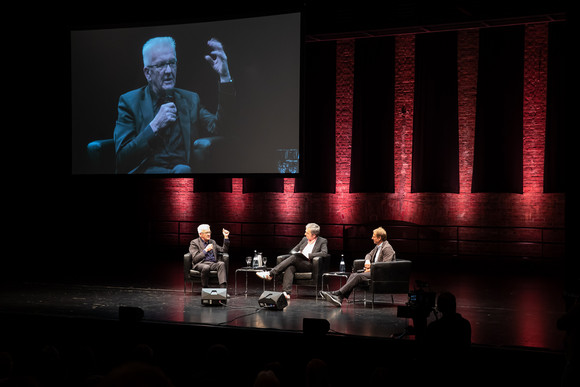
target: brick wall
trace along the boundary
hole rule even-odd
[[[524,157],[523,176],[523,187],[524,193],[542,193],[543,189],[545,137],[546,113],[547,79],[548,47],[548,24],[535,24],[526,27],[525,34],[524,79],[523,124]]]
[[[336,193],[342,196],[349,192],[352,133],[353,103],[354,71],[354,63],[355,39],[337,42],[336,95],[336,172]]]
[[[324,225],[323,232],[331,241],[331,249],[338,251],[352,248],[354,241],[362,241],[365,248],[370,247],[370,232],[375,224],[384,224],[396,249],[411,254],[453,254],[468,255],[485,254],[542,257],[561,257],[564,253],[564,194],[542,194],[546,107],[548,24],[536,24],[525,27],[524,98],[524,194],[490,193],[471,193],[473,161],[479,30],[458,31],[459,156],[460,194],[411,193],[415,35],[406,35],[395,37],[396,62],[395,85],[395,193],[349,194],[355,40],[337,40],[336,83],[336,194],[294,193],[294,178],[284,178],[284,193],[242,193],[242,178],[233,178],[233,193],[193,193],[195,181],[187,178],[157,179],[147,183],[145,219],[150,224],[148,237],[153,244],[183,247],[195,236],[195,224],[203,221],[230,228],[236,241],[233,246],[244,254],[261,245],[263,249],[288,248],[303,234],[303,224],[313,221]]]

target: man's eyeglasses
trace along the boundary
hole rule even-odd
[[[158,71],[162,71],[163,70],[169,65],[172,70],[176,69],[177,64],[177,60],[170,60],[165,62],[153,65],[150,65],[146,67],[151,68]]]

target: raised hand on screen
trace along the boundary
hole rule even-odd
[[[205,59],[211,64],[213,69],[219,74],[220,78],[220,82],[230,82],[231,80],[227,59],[227,56],[224,50],[221,42],[214,38],[211,38],[207,43],[211,50],[210,54],[205,56]]]

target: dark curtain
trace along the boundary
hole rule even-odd
[[[477,93],[474,160],[472,192],[498,192],[523,193],[523,70],[524,48],[524,26],[512,27],[481,29],[480,40]]]
[[[243,178],[243,193],[268,192],[284,192],[284,178],[280,177],[264,177],[256,176],[258,177]]]
[[[547,114],[546,119],[546,131],[544,177],[544,193],[551,193],[566,192],[566,141],[565,136],[566,130],[565,87],[567,82],[566,75],[566,48],[571,46],[568,40],[567,25],[563,23],[551,23],[549,27],[548,60]]]
[[[353,107],[352,147],[350,189],[350,193],[365,192],[394,192],[394,55],[394,38],[362,39],[357,40],[355,44],[355,61]]]
[[[304,129],[302,139],[301,167],[300,175],[295,182],[295,192],[311,192],[334,193],[336,182],[335,139],[336,49],[336,42],[318,42],[305,44],[304,52],[305,56],[304,75]]]
[[[459,193],[459,165],[457,63],[457,33],[452,31],[447,33],[423,34],[416,37],[415,85],[413,129],[413,143],[412,192]]]
[[[232,192],[232,180],[231,178],[211,176],[203,176],[199,177],[194,177],[194,192]]]

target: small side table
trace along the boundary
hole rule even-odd
[[[266,267],[258,268],[247,267],[243,267],[238,269],[235,271],[235,282],[234,295],[237,295],[237,274],[240,272],[245,273],[245,291],[244,293],[247,297],[248,289],[248,273],[255,273],[263,271],[268,271],[272,269],[270,268],[264,268]],[[265,286],[266,280],[262,278],[263,286],[263,291],[265,291]],[[275,289],[275,278],[273,278],[273,289]]]
[[[322,282],[321,286],[323,291],[324,289],[325,280],[329,277],[335,277],[339,278],[340,283],[339,281],[340,286],[342,286],[342,279],[348,279],[351,273],[349,272],[330,272],[326,273],[322,273]]]

